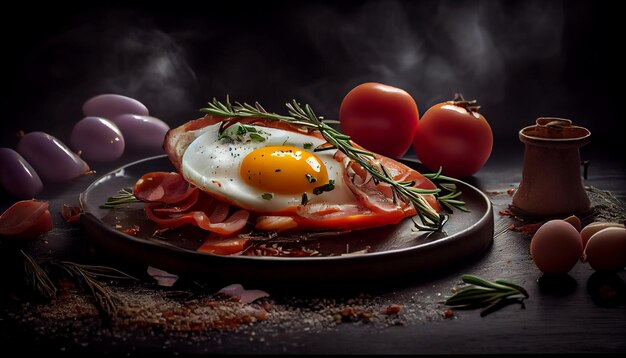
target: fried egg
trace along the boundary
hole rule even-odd
[[[333,159],[337,149],[314,152],[315,148],[326,143],[323,139],[304,132],[293,132],[279,128],[234,124],[220,135],[220,123],[205,127],[186,149],[182,157],[181,169],[184,177],[190,182],[202,190],[244,209],[261,213],[274,213],[295,212],[300,205],[317,203],[334,204],[356,203],[355,196],[345,183],[343,173],[345,169],[341,162]],[[324,191],[330,184],[335,187],[331,191]]]

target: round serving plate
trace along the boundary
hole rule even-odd
[[[399,224],[374,229],[355,231],[346,234],[314,235],[315,239],[289,240],[291,247],[298,246],[321,252],[324,256],[306,257],[247,256],[239,255],[224,256],[204,253],[196,251],[207,235],[196,228],[169,230],[164,234],[158,233],[155,226],[145,216],[142,203],[125,205],[114,209],[105,209],[100,207],[108,198],[124,188],[132,188],[134,184],[143,174],[153,171],[175,171],[166,155],[136,161],[112,171],[96,180],[81,194],[80,201],[84,213],[81,219],[81,225],[86,237],[98,246],[122,259],[147,264],[176,274],[200,274],[227,282],[274,281],[292,280],[319,281],[390,279],[406,275],[428,274],[436,270],[451,266],[482,253],[493,241],[494,221],[491,202],[480,190],[462,181],[455,181],[470,212],[454,211],[442,231],[430,234],[415,231],[413,222],[408,218]],[[403,164],[415,167],[418,163],[402,159]],[[274,238],[273,242],[280,242],[280,238]],[[128,229],[132,230],[135,235],[130,235]]]

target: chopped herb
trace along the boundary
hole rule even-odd
[[[264,199],[267,200],[271,200],[273,198],[273,194],[271,193],[264,193],[260,196]]]
[[[256,133],[250,133],[250,135],[249,135],[251,140],[261,142],[265,141],[265,138],[262,136]]]
[[[141,202],[134,195],[132,189],[128,188],[124,188],[119,191],[117,195],[112,196],[108,198],[104,204],[99,207],[101,208],[112,208],[120,205]]]
[[[257,130],[257,128],[253,126],[239,123],[236,123],[227,127],[223,126],[220,129],[220,133],[217,139],[227,139],[233,141],[244,142],[255,141],[262,142],[267,139],[260,134],[267,134],[261,130]]]
[[[275,172],[281,172],[281,169],[275,169]]]
[[[303,148],[305,149],[309,149],[312,148],[313,144],[314,143],[308,142],[307,142],[303,144]]]
[[[306,205],[308,202],[308,197],[306,193],[303,193],[302,196],[301,205]]]
[[[334,180],[332,179],[330,179],[328,183],[321,186],[315,187],[313,190],[313,194],[318,195],[322,194],[324,192],[330,191],[334,190],[335,186],[334,185]]]
[[[309,183],[314,183],[318,180],[316,178],[311,175],[307,173],[306,175],[305,173],[305,176]]]

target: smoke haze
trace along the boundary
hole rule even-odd
[[[72,125],[81,118],[80,107],[91,95],[114,92],[134,97],[146,104],[153,115],[174,126],[198,116],[198,109],[212,97],[262,102],[268,109],[281,113],[283,103],[294,98],[312,105],[318,113],[329,118],[336,117],[343,95],[361,82],[376,81],[403,88],[414,96],[422,114],[433,104],[449,99],[457,92],[479,100],[497,138],[503,142],[517,142],[517,130],[532,123],[537,116],[568,117],[600,134],[622,130],[616,105],[606,86],[613,62],[602,57],[612,53],[611,39],[605,35],[616,23],[604,18],[614,13],[590,1],[374,1],[353,2],[310,1],[306,2],[269,2],[262,5],[243,5],[236,2],[211,7],[105,6],[71,10],[65,18],[49,19],[43,15],[23,28],[23,37],[10,39],[16,54],[8,85],[10,95],[5,99],[8,117],[19,118],[19,125],[9,120],[2,135],[3,146],[13,146],[12,132],[18,129],[47,131],[65,139]],[[597,121],[599,107],[604,121],[600,126]]]

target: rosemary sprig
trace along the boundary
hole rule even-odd
[[[108,198],[104,204],[99,207],[101,208],[113,208],[120,205],[133,203],[140,202],[134,195],[132,189],[124,188],[119,191],[118,194],[112,196]]]
[[[529,298],[529,294],[523,287],[504,280],[489,281],[479,277],[471,275],[464,275],[461,280],[470,285],[461,289],[445,301],[446,305],[459,308],[474,308],[487,307],[481,313],[482,318],[483,317],[507,305],[514,303],[519,303],[523,305],[523,300]]]
[[[23,258],[23,262],[26,284],[32,291],[34,293],[46,299],[50,299],[56,297],[57,290],[48,275],[34,258],[22,250],[19,250]]]
[[[105,314],[106,317],[111,318],[116,317],[119,310],[119,306],[123,302],[118,295],[113,292],[104,284],[98,279],[129,280],[127,279],[135,280],[137,279],[116,269],[103,266],[85,265],[67,261],[63,261],[51,260],[49,263],[59,268],[63,271],[71,278],[77,280],[83,290],[87,291],[93,296],[96,306],[100,312]]]
[[[443,175],[441,166],[436,173],[427,173],[422,175],[435,183],[440,187],[450,193],[443,195],[439,195],[438,199],[444,206],[452,211],[456,209],[466,212],[469,212],[465,205],[464,201],[457,199],[462,195],[462,191],[457,191],[457,186],[453,183],[454,179]]]
[[[399,182],[393,179],[386,170],[375,158],[373,153],[356,147],[352,145],[350,136],[341,133],[329,125],[338,121],[330,121],[316,115],[308,104],[302,106],[295,100],[286,104],[288,115],[282,115],[268,112],[257,102],[253,105],[237,102],[232,104],[227,96],[226,103],[222,103],[215,98],[208,103],[208,107],[199,110],[210,115],[226,117],[223,123],[235,118],[261,118],[269,120],[285,122],[320,132],[329,145],[319,150],[337,149],[344,153],[351,160],[362,166],[372,177],[375,183],[383,182],[388,184],[392,187],[394,194],[394,202],[399,198],[403,201],[414,205],[422,222],[417,228],[424,230],[438,231],[446,220],[446,215],[437,213],[426,201],[422,195],[439,193],[441,189],[427,190],[414,187],[414,182],[408,181]],[[456,200],[452,197],[447,199]]]
[[[51,259],[37,260],[22,250],[19,250],[23,260],[25,279],[28,287],[36,294],[44,298],[49,299],[55,298],[57,293],[57,289],[52,280],[50,275],[60,272],[64,273],[66,277],[77,282],[78,285],[85,291],[91,294],[99,311],[109,318],[115,317],[119,310],[119,306],[123,303],[119,296],[113,292],[104,284],[100,281],[101,279],[120,280],[137,280],[137,279],[123,272],[113,268],[104,266],[78,264],[70,261],[62,261]],[[52,266],[60,270],[51,270]]]

